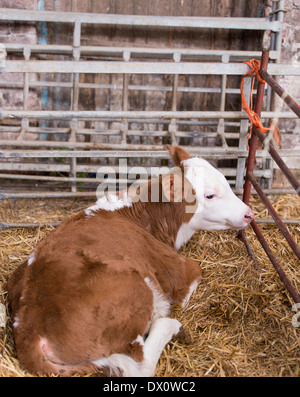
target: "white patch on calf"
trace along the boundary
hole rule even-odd
[[[199,282],[195,280],[190,286],[188,294],[186,296],[181,304],[182,307],[188,306],[187,305],[189,301],[191,296],[196,289],[199,284]]]
[[[99,367],[109,367],[112,376],[114,374],[121,376],[128,377],[150,377],[154,376],[157,363],[162,352],[166,344],[171,340],[174,335],[178,334],[182,324],[177,319],[164,318],[160,318],[153,322],[148,336],[143,345],[144,358],[143,361],[139,362],[124,354],[113,354],[107,357],[104,357],[92,362]]]
[[[35,255],[35,251],[31,251],[33,252],[29,255],[27,262],[28,266],[32,265],[32,264],[35,260],[36,259]]]
[[[162,292],[160,292],[152,281],[147,277],[144,280],[153,293],[153,306],[152,321],[154,321],[159,318],[164,317],[166,317],[169,313],[170,307],[170,303],[165,297]]]
[[[112,355],[93,361],[93,363],[100,368],[104,368],[105,367],[109,368],[110,372],[110,376],[116,375],[114,376],[133,377],[142,376],[141,371],[142,364],[136,361],[130,357],[124,354],[112,354]]]
[[[190,223],[183,223],[180,227],[178,231],[175,243],[175,248],[178,250],[190,240],[195,231],[195,229],[191,228],[191,227]]]
[[[139,345],[144,346],[144,340],[142,336],[140,335],[139,334],[135,340],[131,342],[131,346],[132,345],[136,343],[141,344]]]
[[[110,211],[114,211],[120,209],[124,207],[128,207],[132,206],[132,202],[131,198],[126,195],[128,194],[124,194],[124,196],[120,197],[117,196],[112,194],[107,195],[109,196],[104,196],[97,200],[96,204],[86,209],[85,212],[88,217],[95,215],[95,211],[96,212],[100,210]]]
[[[13,327],[16,328],[19,324],[19,320],[18,316],[15,316],[14,319]]]

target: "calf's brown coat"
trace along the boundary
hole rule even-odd
[[[174,202],[174,181],[172,176],[169,184],[170,202],[138,202],[115,211],[99,210],[89,217],[84,211],[67,219],[36,246],[32,261],[27,261],[17,268],[8,282],[8,295],[14,321],[14,336],[19,361],[31,372],[41,374],[53,374],[70,375],[76,373],[100,371],[91,361],[117,353],[127,355],[140,363],[143,359],[143,346],[135,341],[139,335],[145,338],[152,320],[154,307],[153,293],[145,281],[147,277],[158,291],[170,301],[182,303],[194,281],[199,281],[201,277],[201,269],[197,263],[178,254],[174,246],[178,230],[183,223],[188,222],[192,215],[185,212],[186,201]],[[171,152],[177,165],[188,156],[187,152],[175,146]],[[158,182],[162,185],[162,177]]]

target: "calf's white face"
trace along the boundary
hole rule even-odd
[[[191,184],[196,194],[197,202],[197,207],[189,226],[194,229],[213,230],[233,229],[238,230],[245,228],[253,219],[254,215],[252,210],[233,193],[229,184],[223,174],[216,169],[205,160],[198,158],[192,158],[184,160],[181,164],[184,166],[185,176]]]

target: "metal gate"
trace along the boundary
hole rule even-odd
[[[0,110],[1,124],[0,178],[1,182],[0,198],[65,197],[95,196],[95,186],[103,180],[97,177],[97,170],[101,164],[110,164],[117,169],[117,159],[126,158],[132,164],[142,164],[149,172],[152,165],[169,165],[169,154],[165,145],[177,143],[185,146],[191,154],[201,156],[211,161],[232,160],[230,164],[219,167],[227,178],[237,194],[242,194],[244,181],[246,159],[248,154],[246,145],[249,125],[247,114],[240,109],[228,109],[226,102],[228,95],[240,96],[239,83],[233,86],[231,76],[240,77],[248,71],[248,66],[243,62],[253,58],[260,59],[261,51],[211,50],[184,48],[145,48],[129,46],[122,48],[110,46],[82,45],[81,33],[83,27],[108,25],[154,27],[159,30],[168,27],[193,29],[196,33],[204,29],[227,29],[271,32],[268,73],[276,77],[282,75],[300,75],[299,67],[280,64],[280,49],[284,2],[279,1],[278,10],[274,10],[271,18],[168,17],[67,13],[0,9],[0,20],[4,23],[56,23],[73,27],[72,45],[62,44],[33,44],[9,43],[2,47],[0,83],[1,90],[20,90],[20,102],[17,107]],[[117,92],[122,99],[122,107],[117,109],[109,102],[106,108],[82,110],[79,103],[81,92],[85,87],[110,96]],[[178,108],[178,97],[185,95],[194,95],[213,94],[219,96],[219,109],[182,110]],[[254,171],[255,176],[267,183],[266,193],[290,192],[282,189],[272,190],[272,158],[260,149],[255,157],[267,159],[266,166]],[[291,111],[279,111],[269,89],[265,93],[265,105],[261,115],[264,120],[296,117]],[[58,109],[48,108],[44,100],[44,93],[51,89],[63,90],[69,94],[68,108]],[[213,85],[209,87],[195,85],[183,86],[180,77],[185,76],[212,76]],[[118,76],[117,84],[83,82],[82,77],[86,74]],[[146,91],[148,100],[147,105],[132,109],[128,96],[132,92]],[[171,98],[169,104],[164,104],[161,109],[151,109],[151,93]],[[145,84],[131,84],[131,75],[150,76]],[[283,157],[299,155],[294,149],[278,151]],[[251,78],[247,78],[244,84],[244,92],[249,100]],[[38,109],[36,103],[33,107],[30,100],[31,93],[37,93],[40,99]],[[168,85],[161,84],[161,76],[168,76]]]

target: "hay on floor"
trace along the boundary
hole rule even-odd
[[[182,250],[182,254],[198,261],[203,271],[203,279],[197,290],[184,310],[174,305],[172,316],[178,319],[191,334],[192,342],[172,341],[166,346],[157,366],[156,376],[214,376],[300,376],[300,327],[293,326],[292,319],[296,312],[291,311],[293,303],[251,228],[247,228],[246,233],[261,270],[255,270],[242,242],[237,239],[235,231],[197,232]],[[10,229],[0,230],[0,303],[5,306],[7,315],[6,326],[0,328],[0,376],[32,376],[19,365],[15,350],[12,329],[12,324],[7,303],[6,282],[13,270],[25,260],[39,240],[45,237],[53,228],[49,227],[31,229]],[[60,222],[66,216],[88,206],[92,200],[41,200],[6,200],[0,204],[0,215],[3,222]],[[275,225],[260,225],[267,240],[294,286],[300,294],[300,270],[299,261]],[[295,195],[273,197],[273,205],[283,219],[300,219],[300,199]],[[252,199],[251,204],[257,216],[264,218],[270,217],[259,199]],[[300,224],[287,226],[296,241],[300,246]]]

